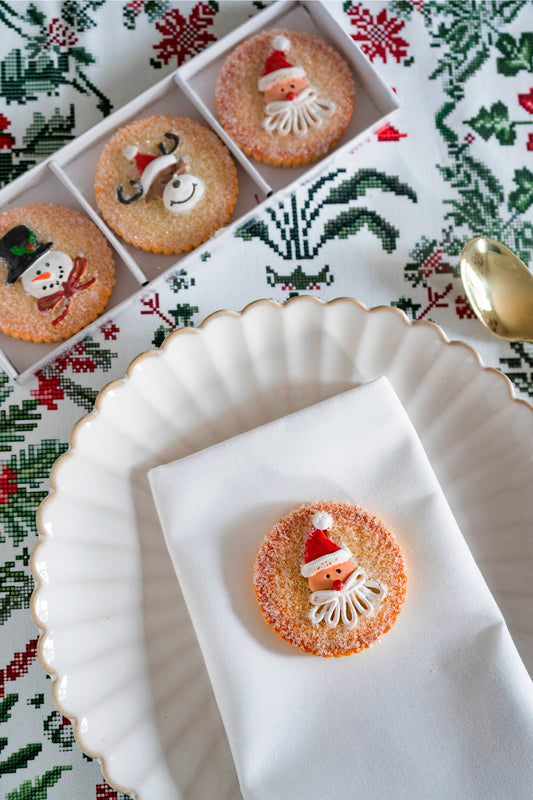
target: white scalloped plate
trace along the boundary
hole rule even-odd
[[[39,650],[42,663],[53,676],[54,700],[62,713],[73,720],[77,741],[85,752],[98,758],[109,783],[144,800],[240,797],[232,760],[203,662],[165,546],[149,490],[147,470],[382,375],[387,375],[414,423],[461,528],[505,616],[526,666],[533,667],[531,562],[533,519],[533,408],[514,397],[511,384],[500,372],[484,367],[473,348],[448,340],[434,323],[412,323],[394,308],[367,309],[355,300],[343,299],[326,304],[310,298],[297,298],[283,306],[260,300],[240,314],[225,312],[213,315],[198,329],[173,332],[161,350],[143,354],[132,363],[125,379],[113,382],[100,393],[94,411],[79,422],[72,432],[70,451],[58,460],[51,474],[52,490],[38,512],[40,542],[33,553],[32,567],[37,583],[32,605],[34,620],[43,629]]]

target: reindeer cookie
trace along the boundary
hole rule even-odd
[[[407,587],[403,557],[396,539],[380,520],[359,507],[336,502],[321,502],[300,507],[281,519],[267,535],[259,551],[254,568],[254,587],[259,604],[267,621],[284,640],[306,652],[327,657],[349,655],[367,648],[391,628],[401,609]]]
[[[13,209],[0,216],[0,330],[16,338],[37,342],[52,342],[68,338],[101,314],[109,299],[114,283],[114,260],[108,243],[96,226],[85,216],[71,209],[50,204],[35,204]]]
[[[106,222],[126,241],[143,250],[169,254],[191,250],[206,240],[219,228],[227,223],[234,209],[238,190],[236,169],[228,150],[213,132],[196,122],[184,118],[168,116],[155,116],[137,121],[116,133],[103,150],[97,166],[95,182],[96,201]]]
[[[243,42],[224,62],[216,87],[216,106],[222,125],[247,155],[274,166],[293,167],[305,165],[323,156],[337,144],[349,124],[354,108],[354,85],[349,67],[337,52],[316,37],[294,31],[276,30],[261,33]]]

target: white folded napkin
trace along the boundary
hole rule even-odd
[[[377,800],[500,800],[510,797],[530,800],[532,795],[533,688],[501,615],[463,539],[409,418],[386,379],[380,379],[150,472],[150,481],[167,543],[199,641],[231,747],[243,795],[248,800],[327,800],[370,798]],[[407,561],[407,597],[397,622],[381,641],[362,653],[335,659],[306,655],[280,639],[264,620],[253,593],[253,564],[263,537],[282,515],[301,504],[323,499],[357,503],[378,516],[395,533]]]

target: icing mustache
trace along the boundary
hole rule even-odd
[[[281,135],[286,135],[290,133],[304,133],[311,127],[320,125],[335,107],[333,102],[326,98],[318,96],[316,90],[312,87],[308,87],[303,90],[290,101],[285,100],[275,101],[267,104],[265,108],[265,115],[264,126],[268,132],[276,132]]]

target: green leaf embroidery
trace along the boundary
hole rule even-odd
[[[70,47],[70,53],[75,60],[80,63],[87,65],[96,63],[96,59],[85,48],[81,47]]]
[[[501,145],[513,145],[516,139],[516,134],[515,127],[520,124],[532,124],[529,120],[521,121],[510,121],[507,107],[503,102],[499,101],[492,104],[489,112],[483,105],[475,118],[466,121],[466,123],[471,125],[478,134],[486,141],[494,134]]]
[[[533,33],[529,32],[521,33],[518,43],[510,34],[505,33],[500,36],[496,43],[496,47],[503,55],[497,59],[497,71],[501,74],[509,77],[514,76],[520,71],[524,70],[528,72],[533,72]]]
[[[514,180],[518,188],[509,194],[509,206],[522,213],[528,210],[533,203],[533,173],[525,167],[514,171]]]

